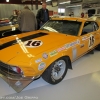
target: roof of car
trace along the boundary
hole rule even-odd
[[[53,20],[68,20],[79,21],[83,22],[81,21],[95,21],[100,20],[100,16],[95,16],[88,18],[75,17],[65,16],[55,16],[50,18]]]

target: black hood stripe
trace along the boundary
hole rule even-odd
[[[26,37],[19,38],[22,42],[32,39],[33,39],[47,35],[49,34],[46,33],[36,33],[38,34],[34,34]],[[13,41],[8,42],[4,44],[0,45],[0,50],[1,50],[8,47],[13,45],[16,44],[17,44],[17,40],[13,40]]]
[[[14,31],[13,32],[10,28],[9,30],[0,31],[0,39],[6,37],[19,34],[25,34],[23,33],[19,30],[17,29]]]

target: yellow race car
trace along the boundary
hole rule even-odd
[[[15,34],[9,32],[1,37],[0,38],[0,76],[18,92],[19,92],[35,79],[37,79],[42,76],[42,78],[46,81],[51,84],[56,84],[60,82],[65,76],[68,70],[68,69],[72,69],[72,65],[71,63],[85,54],[95,49],[100,50],[100,32],[99,21],[95,19],[95,20],[91,18],[91,19],[76,18],[68,17],[64,17],[54,18],[52,17],[49,21],[42,26],[39,30],[33,32],[21,33],[20,31],[13,33]]]

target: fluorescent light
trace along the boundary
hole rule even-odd
[[[72,6],[66,6],[66,8],[73,7],[83,6],[81,5],[74,5]]]
[[[46,2],[52,1],[50,0],[46,0]]]
[[[70,3],[72,1],[67,1],[65,2],[58,3],[61,4]]]
[[[6,0],[6,2],[9,2],[9,0]]]

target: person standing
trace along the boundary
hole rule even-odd
[[[18,21],[19,26],[19,30],[23,32],[27,32],[36,30],[37,28],[37,22],[36,18],[34,14],[29,8],[30,7],[26,6],[23,8],[25,9],[20,12],[22,13],[19,13],[17,21]]]
[[[42,4],[42,8],[38,10],[36,17],[37,19],[38,25],[38,29],[45,23],[49,20],[49,12],[47,8],[46,7],[46,3],[44,1]]]
[[[81,13],[81,18],[84,18],[84,12]]]

